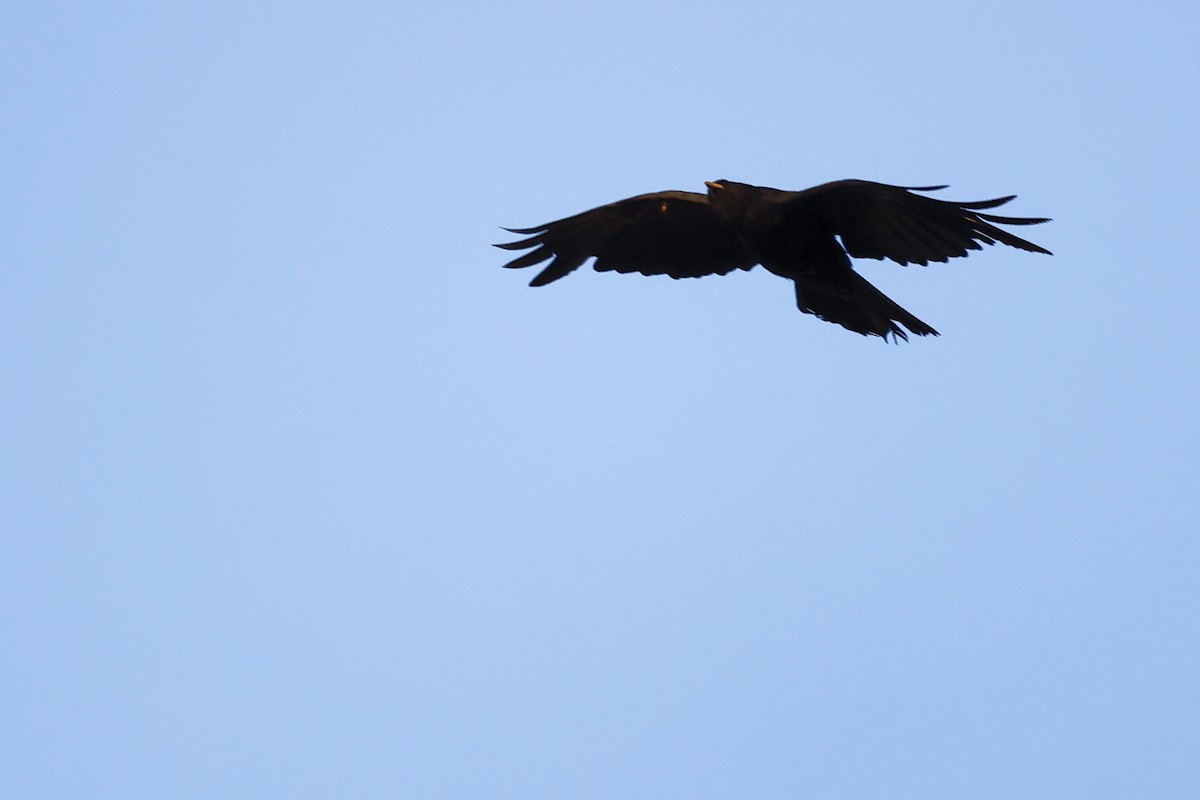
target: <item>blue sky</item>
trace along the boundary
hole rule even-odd
[[[714,798],[1195,798],[1200,791],[1200,592],[1196,220],[1200,12],[1194,3],[752,3],[448,4],[14,3],[1,14],[0,244],[0,792],[9,797]],[[796,189],[849,176],[902,184],[952,183],[952,200],[1018,194],[1010,213],[1055,218],[1030,233],[1054,258],[995,248],[928,269],[862,262],[866,277],[944,335],[893,347],[798,313],[789,284],[761,270],[690,282],[581,271],[547,288],[528,289],[529,272],[502,271],[501,226],[528,226],[634,194],[724,178]]]

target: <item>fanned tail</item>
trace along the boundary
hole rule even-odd
[[[904,309],[855,272],[847,270],[835,281],[806,278],[794,278],[798,308],[803,312],[813,314],[823,320],[836,323],[852,331],[865,335],[875,335],[886,339],[890,334],[894,340],[908,340],[907,331],[920,336],[939,335],[937,331]]]

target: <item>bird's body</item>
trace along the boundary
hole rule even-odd
[[[536,227],[509,230],[528,238],[496,246],[510,250],[529,250],[504,266],[517,269],[550,261],[531,281],[532,286],[544,285],[564,276],[594,256],[596,271],[637,272],[646,275],[664,274],[676,278],[722,274],[760,264],[774,274],[794,281],[799,309],[863,334],[908,339],[904,329],[919,335],[937,335],[937,331],[896,304],[852,270],[850,257],[887,258],[902,264],[940,262],[998,242],[1029,251],[1050,254],[1047,250],[996,226],[1039,224],[1047,219],[1004,217],[981,213],[1011,201],[1012,196],[971,203],[946,202],[914,193],[945,187],[900,187],[858,180],[843,180],[796,192],[723,181],[707,182],[708,194],[668,191],[636,196]]]

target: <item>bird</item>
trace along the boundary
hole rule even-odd
[[[529,286],[544,286],[565,276],[593,257],[595,271],[669,276],[677,279],[726,274],[760,265],[773,274],[793,281],[798,310],[865,336],[908,340],[908,334],[938,336],[939,332],[900,306],[853,270],[851,258],[889,259],[902,265],[947,261],[996,242],[1030,252],[1051,255],[1050,251],[998,227],[1033,225],[1051,221],[1047,218],[999,216],[988,212],[1013,200],[1015,195],[974,202],[953,202],[926,196],[948,185],[906,187],[856,179],[838,180],[796,192],[723,180],[705,181],[707,193],[672,190],[637,195],[535,227],[503,229],[524,239],[494,245],[507,251],[524,251],[503,266],[511,269],[541,266]]]

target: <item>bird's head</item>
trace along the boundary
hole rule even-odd
[[[754,186],[725,179],[715,181],[706,181],[705,184],[708,189],[708,201],[710,205],[734,217],[742,217],[753,203],[762,190]]]

